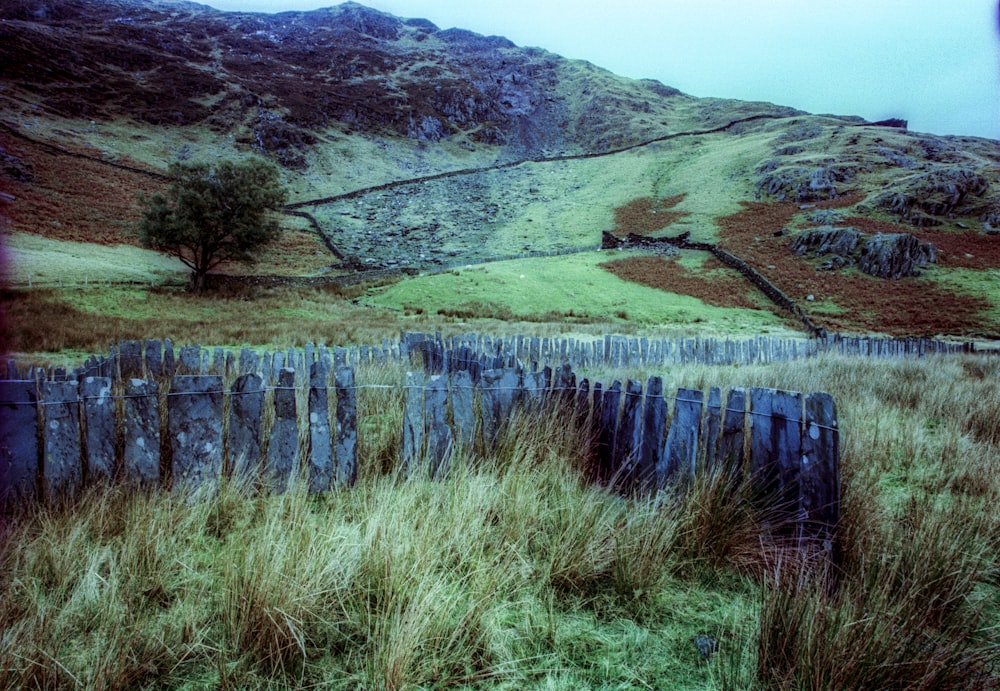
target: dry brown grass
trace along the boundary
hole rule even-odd
[[[660,199],[656,199],[649,197],[637,198],[619,207],[614,210],[615,225],[613,233],[619,237],[623,237],[630,233],[641,235],[649,235],[667,227],[690,214],[686,212],[669,211],[685,199],[686,193],[676,196]]]
[[[812,264],[793,253],[786,237],[775,237],[774,233],[788,225],[799,210],[797,205],[790,203],[743,202],[744,209],[736,214],[718,219],[720,230],[720,246],[745,260],[795,301],[807,307],[804,297],[810,293],[819,301],[829,300],[841,309],[839,314],[817,316],[817,320],[830,330],[872,332],[901,336],[976,333],[992,328],[982,314],[992,306],[984,299],[955,293],[925,277],[887,281],[853,271],[817,271]],[[850,198],[817,204],[821,208],[841,208]]]
[[[760,309],[763,302],[754,300],[750,295],[757,290],[735,271],[727,268],[713,257],[707,258],[698,271],[692,271],[676,260],[657,256],[638,256],[604,263],[599,265],[622,279],[673,293],[693,296],[712,306],[735,308]]]

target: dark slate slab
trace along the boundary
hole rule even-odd
[[[314,361],[310,367],[310,383],[308,405],[310,436],[310,447],[308,480],[310,493],[321,493],[331,490],[335,477],[335,470],[329,410],[328,382],[329,372],[324,363]]]
[[[93,484],[110,484],[115,477],[115,445],[116,435],[115,404],[112,395],[112,379],[105,377],[88,376],[80,379],[80,393],[82,401],[85,426],[84,449],[87,482]]]
[[[730,475],[734,484],[739,484],[742,480],[745,464],[745,425],[747,406],[747,397],[746,390],[742,388],[732,388],[728,393],[724,412],[720,443],[717,459],[719,467]]]
[[[618,473],[619,477],[617,484],[623,488],[631,488],[635,481],[641,443],[642,386],[638,381],[630,379],[626,383],[621,420],[616,438],[615,459],[614,464],[619,469]]]
[[[152,339],[145,341],[145,359],[148,376],[152,378],[160,378],[164,376],[163,349],[163,343],[159,340]]]
[[[235,380],[231,389],[229,426],[228,431],[228,453],[229,471],[233,480],[239,483],[253,484],[257,481],[260,474],[262,435],[262,419],[264,410],[265,396],[263,378],[254,371],[240,376]]]
[[[651,491],[656,485],[656,468],[660,462],[664,446],[668,408],[663,395],[663,381],[661,377],[653,376],[648,381],[644,404],[642,432],[639,458],[636,469],[636,484],[638,489],[643,492]]]
[[[222,471],[223,451],[223,377],[208,375],[174,377],[168,399],[168,425],[172,456],[172,479],[174,491],[189,497],[200,491],[215,491]]]
[[[613,482],[618,469],[615,465],[615,452],[620,415],[621,395],[621,381],[615,380],[610,387],[603,392],[601,408],[601,417],[599,422],[597,448],[597,464],[599,481],[604,484]]]
[[[42,397],[45,406],[44,415],[45,421],[43,439],[44,444],[43,475],[46,494],[50,500],[62,501],[77,497],[82,487],[83,473],[78,383],[74,381],[56,381],[42,384]]]
[[[474,386],[471,374],[463,370],[454,373],[451,377],[451,394],[453,417],[455,428],[456,445],[471,452],[475,441],[476,426],[474,408]]]
[[[160,415],[157,383],[140,379],[133,379],[124,381],[123,420],[124,435],[123,470],[126,483],[135,486],[154,486],[160,484],[161,474]]]
[[[438,375],[430,378],[425,389],[425,400],[428,470],[431,478],[442,477],[447,471],[448,462],[453,446],[452,433],[447,421],[448,392],[447,381],[447,375]]]
[[[357,407],[354,369],[349,367],[342,367],[335,370],[335,382],[337,397],[337,408],[336,412],[337,424],[336,451],[337,474],[336,483],[342,486],[352,486],[356,483],[358,474],[357,453]]]
[[[292,474],[299,466],[298,425],[296,403],[296,393],[294,389],[294,369],[283,368],[278,372],[277,383],[274,392],[274,422],[268,440],[267,459],[264,470],[264,484],[274,493],[281,494],[287,491]]]
[[[721,390],[717,387],[711,387],[706,408],[705,425],[703,431],[704,463],[705,471],[710,474],[718,472],[718,451],[722,428],[721,399]]]
[[[16,381],[0,381],[0,506],[33,501],[37,496],[37,481],[40,464],[38,438],[38,411],[35,381],[20,380]]]
[[[821,540],[828,551],[834,550],[834,541],[840,521],[840,465],[839,432],[836,407],[833,399],[828,393],[818,392],[805,397],[805,423],[802,441],[800,508],[805,522],[803,527],[807,537]]]
[[[701,429],[702,408],[704,395],[702,391],[680,388],[675,399],[674,414],[668,433],[664,452],[660,464],[657,468],[657,484],[661,488],[679,481],[688,482],[693,479],[696,471],[699,441]]]
[[[403,426],[402,459],[403,474],[409,478],[416,470],[423,457],[424,424],[424,385],[423,374],[419,372],[408,372],[405,381],[405,400]]]
[[[141,378],[144,376],[143,358],[143,343],[140,341],[132,340],[119,343],[119,358],[120,374],[122,379]]]

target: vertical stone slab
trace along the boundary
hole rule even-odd
[[[797,513],[801,443],[802,397],[800,393],[777,391],[772,389],[752,388],[751,393],[751,454],[750,465],[754,487],[754,494],[760,501],[778,501],[780,506]]]
[[[403,472],[406,477],[410,477],[416,470],[422,459],[425,423],[424,418],[424,381],[423,374],[419,372],[408,372],[406,376],[403,428],[402,460]]]
[[[347,349],[336,345],[333,350],[333,362],[335,371],[341,368],[348,366],[348,362],[349,354]]]
[[[201,351],[200,346],[196,345],[190,346],[183,346],[180,350],[178,367],[176,372],[181,375],[192,376],[200,374],[201,370]]]
[[[654,489],[656,482],[656,468],[660,462],[664,446],[664,438],[666,431],[666,422],[668,410],[666,401],[663,396],[663,379],[658,376],[653,376],[648,380],[644,405],[641,443],[638,463],[636,469],[636,482],[638,490],[645,493]]]
[[[425,389],[425,398],[427,445],[427,453],[429,468],[429,474],[431,478],[442,477],[446,472],[453,445],[452,433],[447,421],[447,410],[448,398],[447,375],[439,375],[430,378]]]
[[[162,348],[162,343],[158,340],[153,339],[145,341],[145,356],[147,372],[149,377],[158,379],[164,376],[164,372]]]
[[[157,383],[140,379],[133,379],[124,381],[123,420],[124,433],[123,468],[125,482],[132,486],[154,486],[159,484],[161,476],[160,414]]]
[[[607,484],[613,481],[617,468],[614,463],[614,455],[618,428],[621,394],[621,381],[615,380],[610,387],[603,392],[601,408],[601,415],[598,432],[597,455],[597,462],[598,480],[603,484]]]
[[[722,426],[721,405],[721,393],[719,387],[711,387],[706,408],[705,424],[703,432],[704,460],[705,471],[710,474],[717,472],[718,468],[718,452]]]
[[[833,398],[827,393],[819,392],[805,396],[805,432],[802,439],[800,509],[804,520],[803,531],[807,537],[820,540],[827,551],[834,552],[834,540],[840,521],[840,467],[839,432],[836,407]]]
[[[143,378],[144,374],[143,361],[143,345],[141,341],[132,340],[130,341],[124,341],[119,344],[119,360],[120,372],[122,379],[139,378]]]
[[[335,476],[335,471],[330,420],[327,382],[329,377],[329,371],[322,362],[313,362],[310,368],[310,385],[308,401],[308,408],[310,435],[310,447],[308,480],[310,493],[322,493],[331,490]]]
[[[634,486],[641,444],[642,424],[642,386],[638,381],[630,379],[626,382],[621,420],[616,438],[615,457],[615,464],[618,469],[618,484],[624,489],[630,489]]]
[[[47,498],[56,501],[68,500],[77,497],[82,486],[83,475],[78,383],[74,381],[56,381],[43,384],[42,393],[45,409],[43,475]]]
[[[335,370],[335,383],[337,395],[337,408],[336,413],[337,423],[336,458],[337,468],[336,483],[341,486],[353,486],[356,482],[358,473],[357,456],[357,406],[354,368],[345,367]]]
[[[589,411],[590,399],[590,381],[586,378],[582,378],[579,382],[576,395],[575,410],[576,420],[581,429],[581,432],[586,433],[585,426]]]
[[[225,351],[221,348],[214,348],[212,352],[212,358],[209,372],[214,375],[225,376],[226,372],[226,362]]]
[[[168,404],[168,426],[172,455],[172,476],[173,490],[188,497],[203,489],[211,491],[216,488],[222,471],[223,451],[223,377],[208,375],[176,376],[172,382]]]
[[[566,405],[571,402],[576,389],[576,375],[572,370],[570,363],[566,362],[554,371],[555,376],[553,384],[557,399],[560,405]]]
[[[669,430],[661,463],[657,468],[657,483],[661,488],[680,479],[685,482],[692,480],[696,471],[698,446],[701,430],[702,408],[704,395],[702,391],[682,388],[678,390],[674,408],[674,414]]]
[[[514,369],[494,369],[484,371],[482,380],[483,402],[483,420],[484,442],[488,450],[495,449],[501,431],[509,421],[520,390],[520,377],[518,371]]]
[[[0,507],[30,502],[37,498],[37,482],[39,467],[38,427],[39,419],[35,381],[20,380],[16,381],[0,381]]]
[[[454,372],[451,378],[451,390],[452,410],[455,429],[456,444],[459,448],[471,451],[474,445],[476,428],[475,424],[473,382],[471,375],[466,371]]]
[[[173,376],[176,371],[176,366],[175,355],[172,341],[169,339],[164,339],[163,348],[163,376],[168,378]]]
[[[271,354],[271,381],[276,382],[280,382],[282,369],[285,369],[285,354],[281,351],[277,351]],[[294,386],[294,369],[293,371],[293,379],[287,386]],[[279,383],[278,386],[283,386]]]
[[[299,468],[299,460],[298,425],[296,403],[296,393],[294,389],[294,369],[283,368],[278,372],[277,385],[274,391],[274,408],[275,414],[273,426],[269,438],[266,462],[263,474],[265,486],[277,495],[286,492],[293,471]]]
[[[536,411],[540,409],[544,401],[548,389],[548,385],[545,372],[533,371],[535,372],[525,372],[522,376],[522,384],[524,404]]]
[[[746,390],[742,388],[732,388],[728,393],[723,419],[722,431],[717,461],[717,466],[721,471],[729,473],[736,485],[742,480],[745,463],[745,423],[747,407],[747,401]]]
[[[237,377],[230,391],[230,410],[227,445],[228,453],[228,471],[234,482],[250,484],[256,482],[260,474],[261,456],[262,429],[265,395],[263,378],[254,371]]]
[[[80,380],[80,395],[82,400],[85,428],[84,453],[87,483],[107,485],[113,481],[115,473],[115,441],[116,437],[115,406],[112,396],[112,379],[104,377],[88,376]]]
[[[238,367],[238,375],[244,375],[252,372],[256,372],[258,367],[256,353],[247,348],[241,348],[239,356]]]

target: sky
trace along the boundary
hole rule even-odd
[[[819,114],[858,115],[873,121],[894,117],[907,119],[911,131],[1000,138],[1000,23],[997,0],[361,0],[361,4],[405,18],[427,18],[442,29],[457,27],[488,35],[503,35],[518,45],[540,47],[568,58],[584,59],[625,77],[655,79],[691,95],[771,102]],[[198,0],[220,10],[266,12],[313,9],[339,4],[336,0]]]

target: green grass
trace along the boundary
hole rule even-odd
[[[748,334],[766,333],[791,335],[795,333],[787,323],[768,311],[712,307],[693,297],[668,293],[622,280],[597,266],[619,253],[592,252],[558,257],[499,262],[404,280],[394,285],[373,290],[367,299],[368,304],[416,312],[522,319],[566,320],[614,322],[702,329],[722,334]]]

